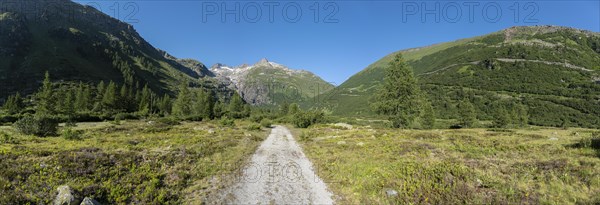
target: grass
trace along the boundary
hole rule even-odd
[[[586,204],[600,203],[600,151],[592,147],[583,147],[577,145],[584,139],[588,139],[593,131],[585,129],[562,129],[540,128],[509,130],[464,129],[460,130],[395,130],[384,128],[372,128],[368,126],[356,126],[351,130],[337,129],[329,124],[303,129],[295,129],[294,133],[303,145],[305,152],[315,165],[318,173],[338,197],[337,202],[343,204],[380,204],[384,203],[401,204]],[[399,194],[388,196],[387,190],[395,190]]]
[[[0,204],[50,204],[56,195],[56,188],[64,184],[69,185],[81,195],[94,198],[103,204],[199,204],[215,184],[215,180],[237,171],[238,167],[266,136],[267,131],[258,129],[248,130],[248,122],[236,121],[234,127],[220,127],[217,122],[183,123],[173,126],[156,121],[123,121],[119,126],[108,123],[80,123],[72,130],[65,129],[65,135],[72,136],[77,133],[76,137],[55,137],[41,138],[17,134],[11,127],[0,127],[0,193]]]

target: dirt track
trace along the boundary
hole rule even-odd
[[[282,126],[275,126],[272,130],[270,135],[260,146],[252,157],[250,164],[246,165],[243,174],[232,187],[228,187],[222,195],[221,203],[232,204],[332,204],[332,194],[328,190],[324,182],[315,174],[311,163],[306,157],[288,129]]]

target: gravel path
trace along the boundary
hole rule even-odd
[[[332,194],[328,190],[324,182],[315,174],[311,163],[306,157],[288,129],[282,126],[275,126],[272,130],[270,135],[260,146],[252,157],[251,163],[247,165],[243,171],[242,175],[233,186],[226,189],[221,202],[228,204],[332,204]]]

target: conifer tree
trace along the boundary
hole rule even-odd
[[[284,116],[289,114],[289,106],[290,106],[288,102],[284,102],[284,103],[280,105],[279,110],[280,116]]]
[[[96,87],[96,92],[94,100],[94,105],[93,110],[97,112],[97,111],[101,111],[103,108],[102,101],[104,97],[105,89],[106,88],[105,85],[104,81],[101,81]]]
[[[218,99],[213,108],[213,114],[215,119],[221,118],[224,114],[225,111],[223,103],[219,100]]]
[[[293,115],[299,112],[300,110],[300,108],[298,104],[294,103],[293,103],[289,105],[288,113],[289,115]]]
[[[75,94],[73,89],[68,89],[65,91],[65,95],[63,99],[64,101],[63,103],[63,107],[61,111],[71,119],[74,117],[75,113]]]
[[[202,114],[204,118],[208,119],[212,119],[214,118],[214,114],[215,98],[214,93],[211,91],[207,91],[206,93],[205,91],[204,97],[202,100],[204,105],[203,108]]]
[[[466,127],[472,127],[476,121],[477,120],[476,116],[475,109],[472,103],[466,99],[464,99],[457,106],[459,114],[459,122],[461,126]]]
[[[158,108],[163,116],[169,115],[171,112],[172,107],[171,103],[171,99],[169,95],[168,94],[164,94],[164,95],[160,100],[158,103]]]
[[[242,98],[236,93],[232,96],[232,99],[231,99],[228,107],[229,117],[234,118],[242,118],[243,116],[244,106],[244,102]]]
[[[185,85],[185,83],[180,86],[178,95],[173,104],[172,110],[172,114],[181,117],[190,115],[192,110],[191,109],[192,107],[190,106],[191,102],[191,98],[189,90],[186,83]]]
[[[422,126],[426,129],[430,129],[434,127],[435,123],[435,113],[433,109],[433,107],[430,102],[426,102],[423,107]]]
[[[117,88],[115,83],[111,81],[110,81],[104,92],[102,100],[102,105],[105,111],[107,111],[111,113],[116,111],[117,109]]]
[[[50,80],[50,76],[48,71],[45,74],[45,78],[43,82],[43,84],[38,94],[39,101],[37,107],[36,111],[36,115],[41,116],[51,115],[55,114],[55,101],[53,98],[53,91],[52,84]]]
[[[19,93],[18,92],[14,95],[9,96],[2,108],[7,113],[13,115],[11,114],[16,114],[21,112],[24,107],[23,101]]]
[[[520,103],[519,103],[515,105],[514,110],[515,120],[515,124],[520,127],[522,127],[526,126],[529,122],[529,118],[528,111],[526,106]]]
[[[147,84],[146,84],[142,90],[140,96],[139,102],[138,111],[143,114],[147,114],[150,112],[151,108],[151,92]]]
[[[75,106],[76,110],[81,112],[88,111],[90,106],[91,92],[91,91],[88,86],[84,86],[83,83],[80,82],[78,86],[77,93],[75,97]]]
[[[197,116],[205,117],[204,113],[206,105],[205,100],[206,94],[203,89],[198,89],[193,92],[193,97],[194,95],[192,102],[193,100],[192,110],[193,114]]]
[[[419,105],[421,93],[416,80],[410,67],[405,61],[399,52],[390,63],[386,70],[385,78],[383,84],[375,95],[373,99],[372,107],[377,114],[386,115],[391,122],[393,127],[398,128],[405,128],[410,127],[416,117],[420,115],[421,109]]]
[[[494,108],[493,120],[492,122],[494,127],[503,128],[507,127],[511,122],[510,114],[509,113],[505,105],[499,103],[495,103],[492,107]]]

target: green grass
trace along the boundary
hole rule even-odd
[[[0,204],[50,204],[56,195],[56,187],[65,184],[69,185],[83,196],[92,197],[104,204],[180,204],[185,203],[198,204],[202,202],[204,196],[216,185],[215,180],[238,171],[239,167],[266,136],[267,130],[253,129],[248,131],[248,122],[236,121],[233,127],[220,127],[217,122],[185,123],[175,126],[171,126],[157,122],[131,121],[122,121],[119,126],[108,123],[79,123],[71,133],[78,133],[79,137],[55,137],[41,138],[17,134],[11,127],[0,127],[0,197]]]
[[[537,128],[513,130],[505,129],[488,130],[484,129],[442,130],[396,130],[359,126],[352,130],[337,129],[332,126],[316,126],[305,130],[295,129],[295,135],[303,145],[305,152],[315,165],[319,174],[339,198],[338,203],[345,204],[379,204],[383,203],[406,204],[586,204],[600,203],[600,150],[576,146],[583,139],[587,139],[594,130],[582,129],[561,129]],[[385,192],[390,189],[398,191],[398,196],[387,196]]]

